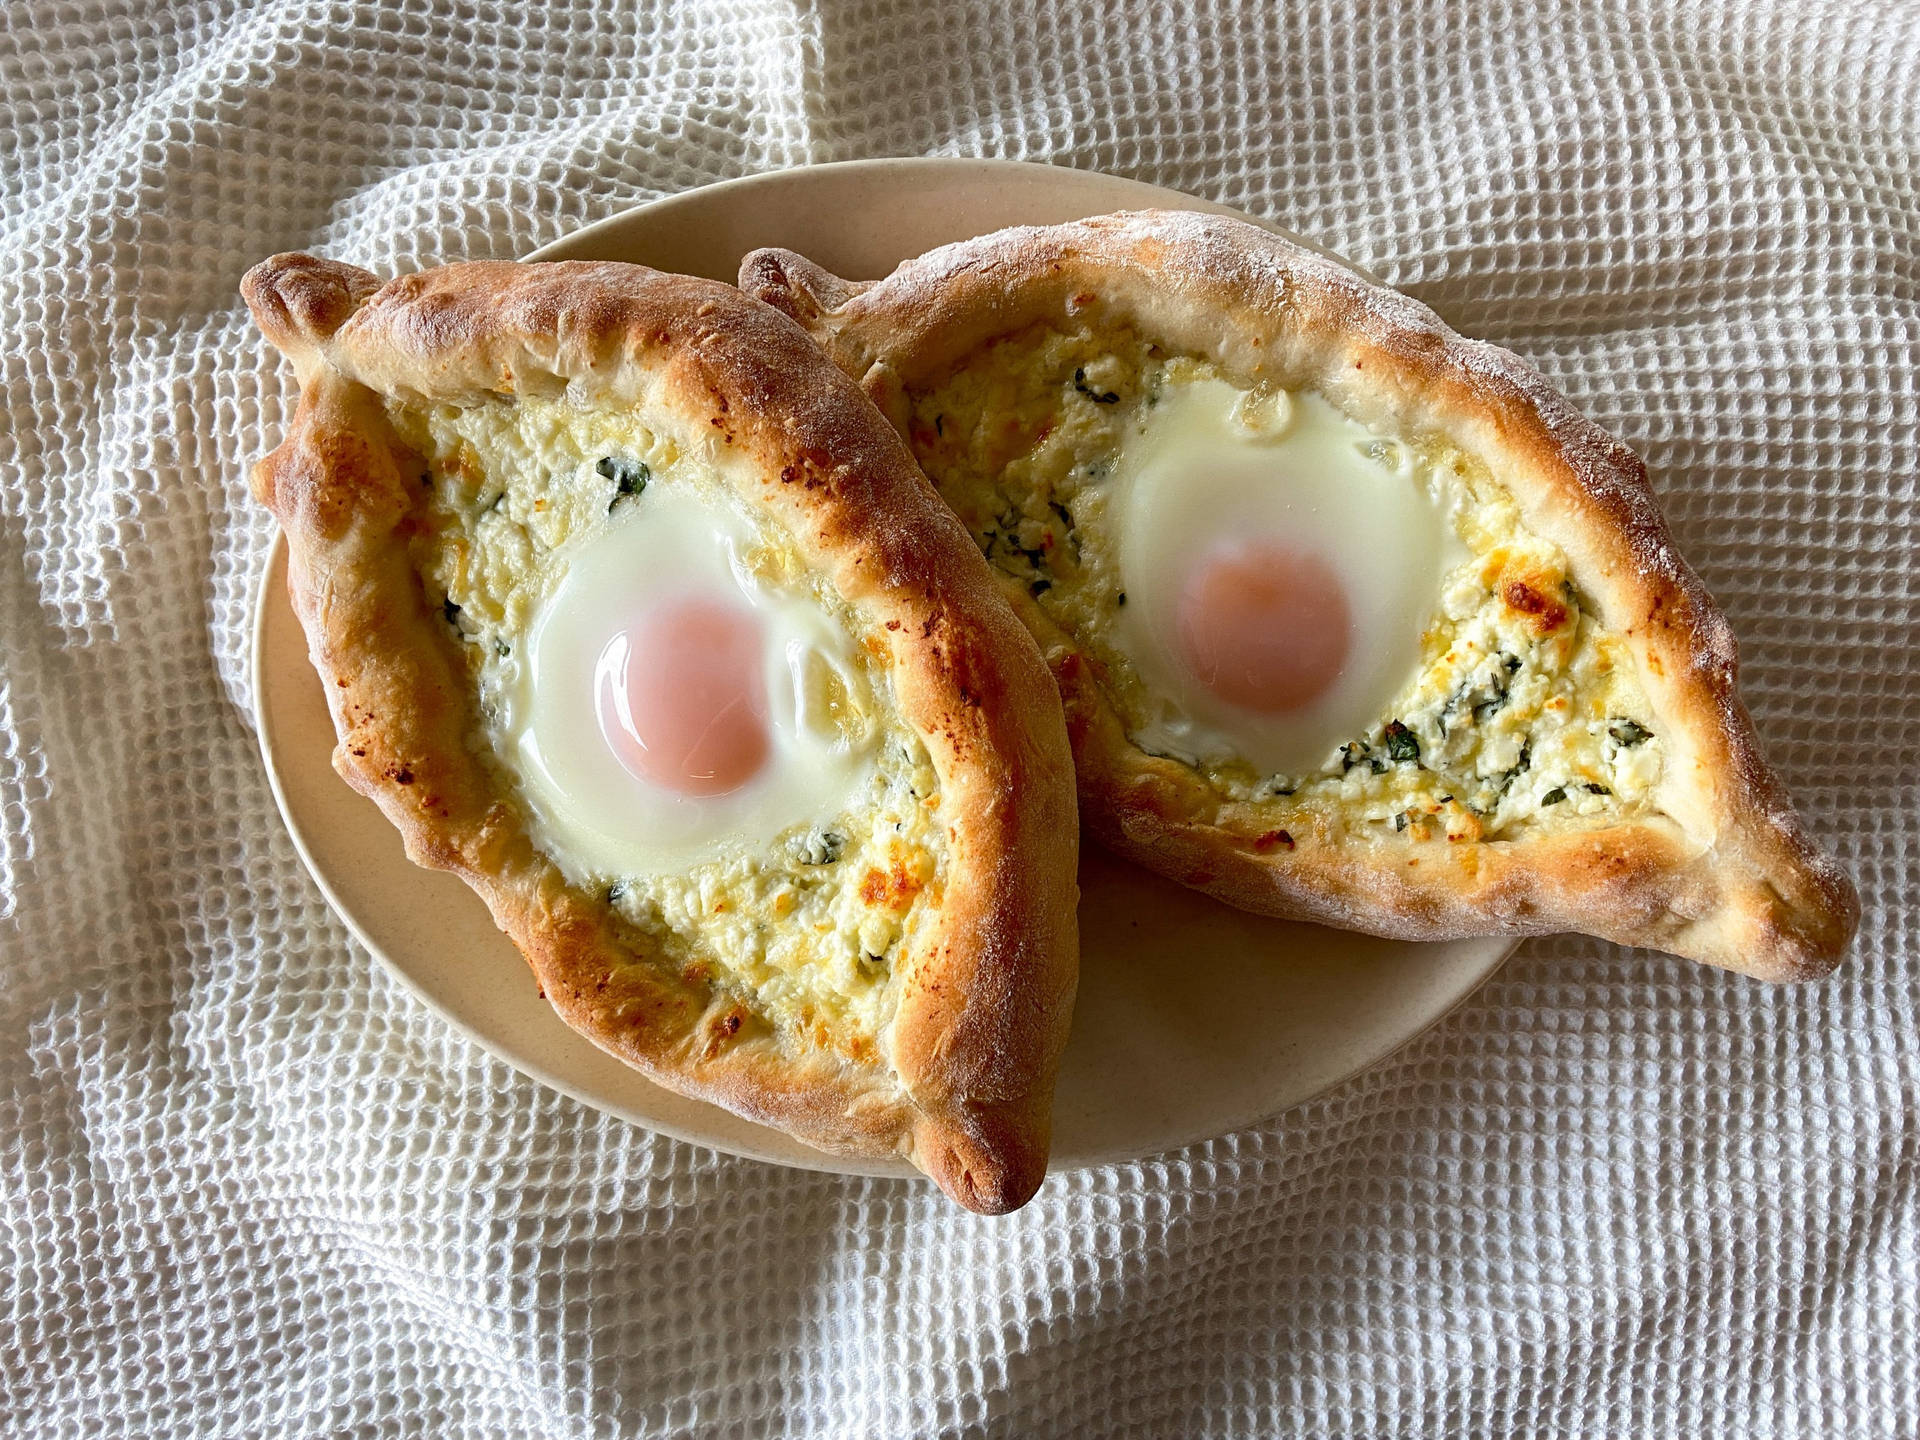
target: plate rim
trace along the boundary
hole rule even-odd
[[[934,169],[995,173],[1036,183],[1065,176],[1136,191],[1142,199],[1172,197],[1185,202],[1180,208],[1231,217],[1252,223],[1315,253],[1375,285],[1386,285],[1375,273],[1310,236],[1238,208],[1133,177],[1047,162],[1010,160],[998,157],[942,156],[887,156],[794,165],[716,181],[633,204],[546,242],[518,257],[522,263],[546,263],[566,257],[548,253],[591,241],[644,213],[657,213],[702,198],[803,175],[841,175],[921,172]]]

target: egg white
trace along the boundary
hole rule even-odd
[[[1418,671],[1422,630],[1438,599],[1442,571],[1458,544],[1419,478],[1409,448],[1386,443],[1320,397],[1306,392],[1249,393],[1212,379],[1168,387],[1122,446],[1114,476],[1120,574],[1127,601],[1113,632],[1116,646],[1137,668],[1154,698],[1132,737],[1145,749],[1202,765],[1246,759],[1269,774],[1297,775],[1318,767],[1340,743],[1369,728]],[[1181,657],[1176,622],[1181,591],[1203,557],[1222,541],[1269,536],[1319,556],[1340,576],[1351,619],[1350,651],[1340,674],[1319,698],[1289,715],[1266,715],[1238,707],[1212,694]]]
[[[878,746],[871,699],[848,633],[810,592],[767,584],[750,563],[758,538],[745,517],[688,482],[655,482],[639,495],[619,502],[611,519],[552,557],[562,572],[537,611],[515,661],[504,667],[496,725],[534,815],[537,842],[580,875],[621,876],[679,870],[745,845],[762,845],[796,826],[819,826],[848,810],[871,785]],[[613,635],[649,606],[693,593],[749,606],[764,626],[769,758],[743,787],[719,796],[688,796],[645,781],[624,766],[601,732],[594,687],[596,662]]]

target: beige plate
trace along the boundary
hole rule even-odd
[[[1512,947],[1505,938],[1416,946],[1244,915],[1092,850],[1082,864],[1082,973],[1073,1033],[1058,1086],[1053,1161],[1057,1170],[1135,1159],[1245,1126],[1305,1099],[1384,1057],[1439,1019],[1492,973]],[[473,1040],[533,1077],[598,1108],[678,1138],[770,1162],[849,1173],[914,1175],[902,1162],[853,1162],[819,1153],[781,1134],[657,1087],[568,1029],[539,996],[523,959],[460,880],[411,867],[390,824],[330,770],[333,729],[285,589],[285,543],[276,545],[260,594],[253,666],[262,748],[279,804],[297,847],[330,902],[361,941],[399,977]],[[788,245],[843,275],[872,278],[926,248],[1015,223],[1048,223],[1144,205],[1217,209],[1189,197],[1124,179],[1041,166],[969,160],[891,160],[796,169],[694,190],[600,222],[534,254],[533,259],[608,258],[733,280],[740,256],[759,245]]]

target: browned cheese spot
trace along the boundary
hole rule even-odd
[[[899,856],[895,855],[891,858],[888,870],[870,869],[862,881],[859,892],[861,898],[866,905],[903,911],[922,887],[922,882],[910,873]]]
[[[1535,617],[1536,626],[1542,634],[1549,634],[1561,627],[1569,619],[1566,607],[1523,580],[1513,580],[1506,584],[1502,592],[1503,601],[1515,611]]]

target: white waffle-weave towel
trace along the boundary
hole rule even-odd
[[[11,0],[0,43],[0,1195],[0,1430],[16,1436],[1235,1435],[1912,1435],[1919,1380],[1919,978],[1920,636],[1915,617],[1920,281],[1920,15],[1907,3],[1481,3],[1047,5],[519,0]],[[808,161],[918,152],[1045,159],[1163,182],[1265,214],[1340,249],[1474,333],[1516,347],[1646,456],[1681,541],[1734,620],[1760,731],[1812,822],[1860,880],[1868,917],[1852,963],[1828,984],[1786,990],[1580,941],[1532,944],[1463,1011],[1397,1058],[1273,1124],[1151,1163],[1052,1180],[1029,1210],[1000,1223],[962,1216],[926,1188],[782,1172],[651,1137],[550,1094],[465,1044],[356,950],[304,874],[277,820],[250,733],[247,612],[271,531],[245,496],[244,469],[287,421],[290,377],[249,329],[234,288],[249,261],[307,247],[390,272],[453,258],[515,255],[631,204],[708,181]]]

